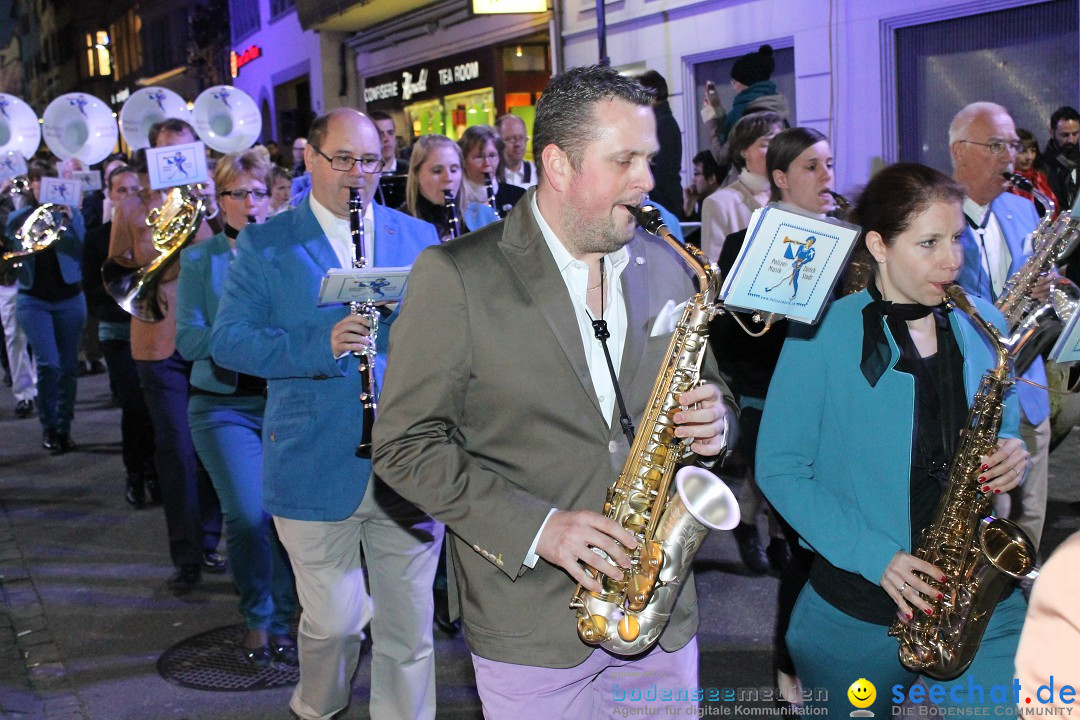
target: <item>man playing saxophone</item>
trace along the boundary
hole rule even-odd
[[[757,446],[757,478],[761,490],[815,554],[810,577],[793,610],[786,641],[804,688],[826,689],[806,702],[817,711],[824,706],[829,717],[847,717],[855,700],[880,719],[899,709],[889,705],[920,677],[898,660],[898,642],[888,634],[892,622],[920,623],[943,613],[941,601],[959,603],[949,576],[915,552],[935,523],[940,500],[949,496],[953,459],[977,471],[960,489],[979,498],[972,510],[976,527],[983,517],[978,508],[1022,482],[1029,456],[1018,436],[1018,407],[1014,393],[994,409],[1001,414],[1000,428],[985,441],[989,456],[964,457],[959,454],[982,375],[995,366],[995,354],[971,317],[943,305],[944,291],[960,271],[963,189],[943,174],[921,165],[902,164],[883,169],[867,186],[857,204],[856,219],[864,231],[858,251],[875,271],[867,288],[831,304],[818,327],[796,326],[786,341],[768,391]],[[1013,659],[1026,605],[1020,592],[1012,592],[996,605],[973,663],[933,702],[948,705],[990,705],[990,687],[1011,684]],[[1003,317],[986,302],[976,301],[978,313],[1001,328]],[[975,539],[973,547],[960,547],[957,554],[970,559],[980,553]],[[876,697],[866,688],[848,689],[863,679],[876,687]],[[976,698],[968,694],[969,683],[984,688]]]
[[[597,592],[601,587],[586,566],[621,581],[634,537],[601,513],[605,496],[630,452],[626,424],[638,425],[682,309],[676,307],[696,292],[690,273],[668,246],[639,235],[626,205],[639,205],[653,185],[648,163],[658,149],[650,92],[611,69],[593,66],[573,69],[553,79],[538,104],[534,133],[540,180],[503,221],[423,253],[417,260],[393,336],[375,436],[374,469],[389,485],[448,526],[458,586],[450,605],[460,610],[486,718],[517,718],[524,708],[540,717],[601,717],[625,706],[627,694],[652,687],[686,691],[697,687],[696,594],[689,580],[656,647],[630,660],[582,643],[569,604],[577,583]],[[701,376],[709,382],[683,394],[674,432],[704,459],[719,455],[735,433],[732,397],[718,377],[710,356]],[[611,337],[599,340],[594,321],[605,321]],[[683,702],[661,702],[654,707],[697,706],[683,694]]]

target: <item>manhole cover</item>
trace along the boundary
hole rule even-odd
[[[163,678],[180,686],[202,690],[236,692],[295,685],[299,679],[299,667],[275,661],[267,669],[255,669],[248,663],[242,643],[246,628],[242,623],[218,628],[184,640],[165,651],[157,662],[157,670]]]

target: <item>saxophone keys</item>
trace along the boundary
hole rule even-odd
[[[631,614],[625,614],[619,622],[617,627],[618,633],[621,639],[626,642],[631,642],[637,639],[640,633],[640,624],[636,616]]]
[[[587,617],[580,617],[578,623],[578,633],[580,638],[585,642],[589,644],[598,644],[607,638],[607,619],[602,616],[596,615],[592,615]]]

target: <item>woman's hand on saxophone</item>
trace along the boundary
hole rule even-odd
[[[1030,454],[1021,440],[1016,438],[1000,438],[995,452],[988,456],[982,458],[982,471],[978,479],[981,488],[984,493],[996,494],[1006,492],[1022,484],[1031,465]]]
[[[536,553],[549,562],[563,569],[577,582],[589,591],[602,592],[602,585],[583,566],[588,566],[617,580],[623,580],[623,574],[619,568],[630,568],[630,558],[623,548],[636,548],[637,541],[634,535],[610,518],[592,511],[554,511],[549,517],[537,542]],[[619,567],[611,566],[606,557],[611,558]],[[605,558],[597,550],[607,553]]]
[[[673,419],[676,424],[675,435],[680,438],[694,438],[689,448],[701,457],[714,457],[724,452],[725,448],[733,443],[736,422],[731,411],[725,403],[721,392],[717,386],[712,384],[703,384],[683,393],[679,399],[680,404],[686,408],[673,415]]]
[[[898,550],[887,566],[879,582],[898,607],[898,615],[904,624],[912,619],[916,609],[928,615],[933,613],[933,607],[927,599],[940,599],[938,590],[926,581],[927,576],[945,582],[945,576],[939,568],[902,550]]]

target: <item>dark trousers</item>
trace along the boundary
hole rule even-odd
[[[123,462],[128,476],[140,476],[153,467],[154,449],[154,438],[152,421],[144,399],[135,362],[131,355],[130,343],[123,340],[100,340],[100,347],[107,364],[110,383],[121,405],[121,438]]]
[[[87,312],[84,296],[81,292],[73,297],[56,301],[48,301],[20,292],[17,299],[16,318],[33,350],[38,376],[37,408],[42,428],[64,434],[69,434],[76,399],[78,356],[79,344]]]
[[[176,352],[168,358],[160,361],[135,361],[141,388],[153,424],[155,452],[154,459],[160,484],[169,540],[170,554],[174,565],[200,565],[204,553],[216,549],[221,533],[222,521],[218,499],[207,474],[198,463],[188,421],[188,383],[191,365]]]
[[[791,552],[791,559],[780,575],[778,594],[777,614],[774,631],[773,654],[776,668],[790,675],[795,675],[795,666],[785,641],[795,603],[808,579],[813,553],[799,545],[798,535],[786,520],[773,509],[773,513],[778,519]],[[752,471],[755,467],[755,455],[762,414],[762,410],[752,407],[743,407],[740,418],[741,448]]]

